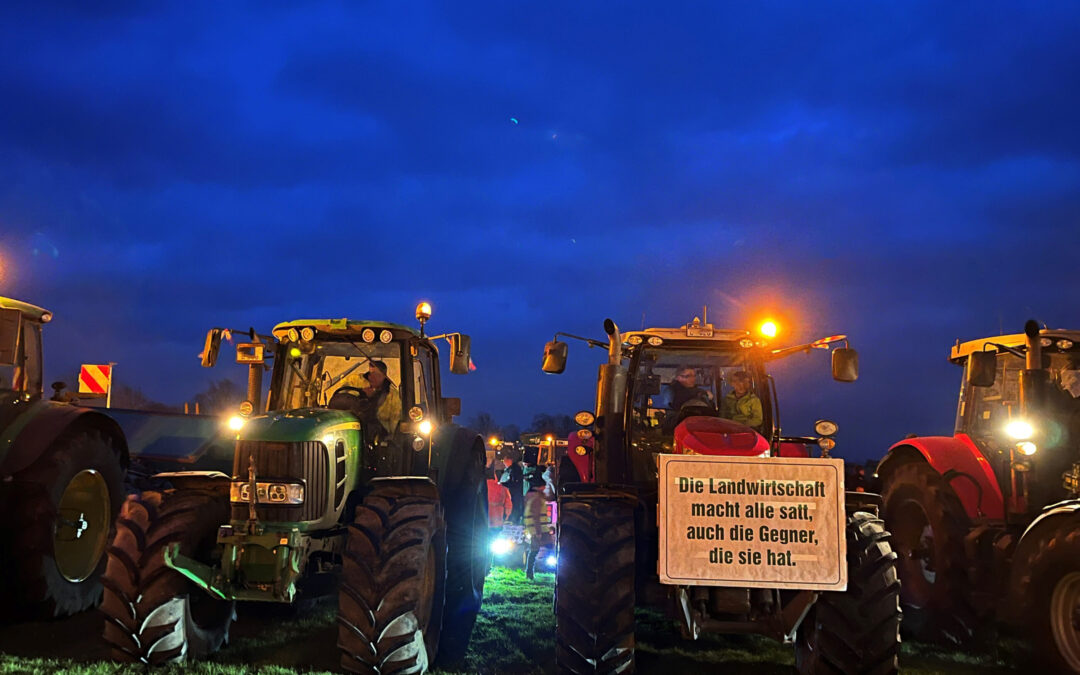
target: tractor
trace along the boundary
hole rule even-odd
[[[893,445],[876,469],[882,483],[883,513],[899,557],[906,631],[924,640],[961,644],[980,637],[977,626],[992,626],[996,619],[1029,634],[1036,656],[1056,672],[1080,672],[1080,464],[1080,331],[1040,329],[1036,322],[1028,321],[1024,332],[956,343],[948,360],[964,369],[953,436],[911,436]]]
[[[452,421],[460,412],[460,399],[442,397],[437,339],[450,342],[450,372],[460,375],[469,372],[469,337],[458,333],[429,337],[423,332],[431,307],[423,302],[417,309],[420,331],[395,323],[341,319],[292,321],[278,324],[267,337],[250,330],[249,341],[236,344],[237,361],[249,366],[248,398],[230,423],[236,435],[232,472],[172,472],[157,476],[168,485],[130,498],[124,504],[105,572],[104,637],[115,660],[156,665],[205,657],[226,642],[236,603],[297,603],[337,593],[340,666],[347,672],[423,672],[437,659],[450,664],[463,658],[481,601],[488,560],[486,548],[487,508],[483,439]],[[238,332],[212,329],[207,336],[203,365],[214,366],[222,340]],[[262,374],[273,363],[266,406],[261,405]]]
[[[28,303],[0,297],[0,514],[0,567],[5,571],[0,583],[0,606],[12,610],[3,617],[48,618],[76,613],[94,605],[103,594],[99,578],[106,565],[105,552],[113,523],[131,486],[139,483],[149,465],[161,470],[180,467],[212,467],[221,461],[218,443],[222,430],[219,418],[142,411],[90,408],[44,398],[42,332],[53,313]]]
[[[695,639],[704,631],[764,635],[795,646],[796,664],[800,673],[894,673],[898,667],[900,608],[896,558],[877,512],[877,495],[843,493],[842,461],[828,457],[836,442],[837,424],[819,419],[812,437],[786,437],[781,432],[774,383],[766,368],[771,361],[818,348],[829,350],[846,336],[833,336],[808,344],[774,349],[770,339],[742,329],[719,329],[698,319],[679,328],[650,328],[623,334],[610,318],[604,322],[607,342],[559,333],[545,347],[542,371],[555,374],[565,370],[568,345],[560,335],[583,340],[591,346],[607,348],[608,361],[599,368],[595,411],[577,412],[578,436],[589,443],[570,444],[559,459],[557,481],[559,515],[555,606],[557,663],[562,671],[573,673],[630,673],[635,669],[635,606],[659,607],[677,622],[684,638]],[[759,564],[755,582],[731,582],[732,552],[696,548],[689,554],[675,554],[691,535],[703,539],[726,538],[709,518],[689,519],[705,525],[682,532],[667,526],[673,516],[674,492],[685,484],[671,482],[673,460],[719,466],[718,480],[684,482],[693,492],[712,492],[715,485],[750,485],[745,471],[791,471],[789,479],[770,484],[796,487],[800,474],[825,469],[835,475],[832,510],[816,514],[834,544],[826,552],[840,580],[828,592]],[[833,378],[846,383],[857,379],[857,352],[846,346],[832,350]],[[696,580],[673,580],[671,564],[678,556],[714,570]],[[726,523],[742,537],[760,521],[744,520],[738,513]],[[790,502],[775,496],[771,505],[754,505],[754,516]],[[713,515],[704,505],[693,504],[692,515]],[[746,563],[760,563],[747,549]],[[816,445],[824,457],[808,457]]]

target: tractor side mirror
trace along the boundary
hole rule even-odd
[[[965,379],[967,384],[974,387],[990,387],[994,385],[996,379],[997,367],[996,351],[977,351],[970,354],[967,361],[965,371]]]
[[[265,361],[265,345],[262,343],[240,343],[236,345],[236,362],[240,364],[263,364]]]
[[[451,348],[450,361],[450,372],[454,374],[468,374],[470,370],[471,356],[470,358],[471,342],[471,338],[467,335],[457,333],[449,336]]]
[[[0,309],[0,366],[9,366],[16,364],[22,314],[18,309]]]
[[[214,367],[216,363],[220,349],[222,336],[222,331],[218,328],[214,328],[208,331],[204,345],[204,349],[201,356],[201,367],[208,368]]]
[[[460,416],[461,412],[461,399],[457,397],[449,397],[447,398],[443,398],[443,407],[446,417]]]
[[[564,372],[566,366],[568,351],[568,343],[564,342],[560,342],[556,340],[545,344],[544,355],[542,367],[543,372],[551,374],[560,374]]]
[[[852,348],[845,347],[843,348],[837,348],[832,351],[832,375],[835,380],[841,382],[855,382],[858,378],[859,364],[857,351]]]

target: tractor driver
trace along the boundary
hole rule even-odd
[[[402,406],[398,389],[387,376],[388,368],[383,361],[371,360],[369,369],[365,375],[367,386],[361,388],[369,402],[367,419],[368,423],[377,422],[384,431],[376,430],[380,436],[393,433],[401,416]]]
[[[669,385],[669,395],[670,407],[678,412],[688,401],[698,400],[711,403],[711,392],[697,386],[696,378],[697,374],[694,367],[682,367],[677,372],[675,377]]]
[[[761,401],[751,390],[751,377],[746,371],[738,371],[729,376],[733,388],[723,400],[721,408],[720,416],[756,430],[760,432],[763,421],[763,414]]]

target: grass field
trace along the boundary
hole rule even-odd
[[[334,671],[337,661],[334,601],[327,601],[298,617],[286,608],[241,606],[230,645],[207,662],[166,669],[158,672],[215,675],[312,673]],[[553,619],[551,606],[554,582],[552,574],[539,574],[535,583],[526,580],[522,571],[496,568],[487,581],[484,605],[473,635],[465,673],[554,673]],[[704,636],[696,642],[681,641],[674,627],[654,612],[638,613],[638,671],[642,673],[721,672],[756,674],[792,673],[793,656],[791,648],[754,636]],[[101,618],[94,611],[62,621],[32,624],[0,625],[0,673],[62,673],[71,675],[144,674],[143,668],[121,666],[100,660],[104,655],[98,639]],[[1013,673],[1016,645],[1008,642],[994,654],[973,655],[943,651],[918,644],[904,644],[902,670],[906,673]]]

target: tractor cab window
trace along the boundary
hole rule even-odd
[[[23,365],[23,388],[32,397],[40,397],[42,390],[42,361],[41,338],[41,325],[35,322],[23,321],[23,328],[22,341],[24,358]]]
[[[635,440],[656,448],[660,452],[670,450],[674,429],[684,419],[691,416],[724,416],[761,430],[761,402],[758,397],[765,385],[758,370],[749,359],[746,350],[681,350],[645,349],[639,358],[633,382],[632,418]],[[751,400],[756,401],[757,417],[750,419],[742,415]]]
[[[972,437],[986,440],[995,438],[1001,435],[1005,426],[1010,419],[1019,415],[1019,391],[1020,371],[1025,367],[1024,360],[1008,352],[1000,352],[997,357],[997,373],[994,385],[990,387],[971,387],[969,400],[965,402],[958,423],[958,432],[966,432]]]
[[[0,391],[29,392],[35,391],[32,381],[34,368],[38,370],[37,385],[40,389],[40,334],[34,331],[31,322],[23,320],[15,356],[15,363],[11,365],[0,365]],[[34,346],[28,348],[28,341],[34,341]]]
[[[368,398],[377,393],[373,383],[378,380],[380,389],[388,390],[384,398],[396,399],[400,409],[401,361],[401,343],[393,342],[388,344],[355,342],[343,339],[318,342],[313,353],[296,356],[287,352],[281,361],[284,371],[281,381],[281,392],[275,407],[279,409],[293,409],[309,407],[329,407],[336,394],[351,395],[357,398]],[[400,419],[400,410],[395,418]]]
[[[413,358],[413,385],[412,404],[419,406],[429,415],[434,409],[435,400],[434,377],[433,369],[434,365],[430,348],[419,344],[416,348],[416,354]]]

